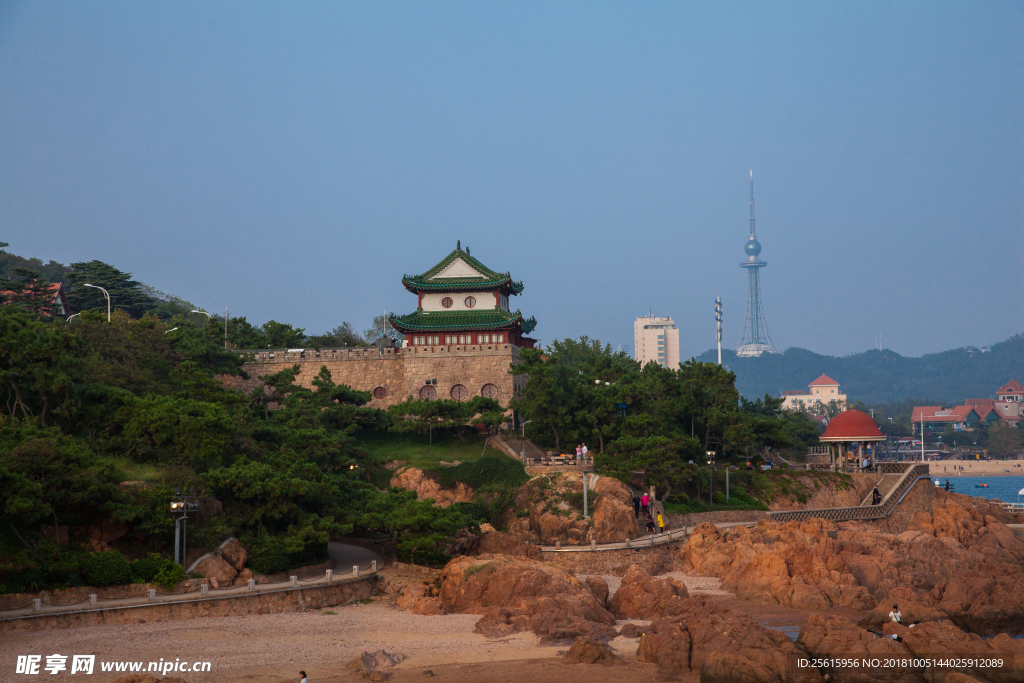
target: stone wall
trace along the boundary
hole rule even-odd
[[[14,630],[36,630],[97,624],[144,623],[151,621],[165,621],[217,616],[241,616],[299,611],[327,607],[367,598],[374,593],[378,579],[374,574],[366,577],[307,587],[282,589],[231,596],[212,596],[174,602],[117,607],[97,608],[71,612],[24,617],[0,621],[0,632]]]
[[[454,386],[462,384],[467,390],[467,399],[479,395],[484,385],[493,383],[498,389],[498,399],[505,407],[525,384],[526,378],[509,374],[510,365],[519,362],[517,346],[510,344],[466,346],[423,346],[403,348],[355,348],[257,351],[253,360],[242,367],[251,377],[247,380],[233,376],[218,376],[225,387],[248,392],[261,385],[261,376],[275,373],[294,364],[301,367],[296,383],[309,388],[313,379],[325,365],[336,384],[345,384],[357,390],[373,392],[376,388],[383,388],[386,394],[383,398],[373,398],[368,407],[383,408],[405,401],[409,395],[418,400],[427,380],[436,380],[436,398],[449,399]]]

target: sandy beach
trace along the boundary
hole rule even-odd
[[[1016,460],[995,460],[989,461],[977,460],[973,461],[969,460],[944,461],[929,462],[929,468],[931,476],[949,476],[955,473],[958,467],[963,467],[962,476],[1024,476],[1024,461]]]

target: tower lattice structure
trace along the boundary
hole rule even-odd
[[[767,265],[767,262],[760,259],[761,246],[756,235],[752,169],[750,175],[750,199],[749,238],[744,247],[748,259],[740,263],[741,267],[747,270],[748,278],[748,288],[744,327],[736,351],[738,357],[755,357],[765,353],[777,353],[770,339],[762,305],[759,270]]]

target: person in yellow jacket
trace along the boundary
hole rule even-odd
[[[658,512],[657,517],[657,524],[659,529],[659,533],[664,533],[664,520],[661,512]]]

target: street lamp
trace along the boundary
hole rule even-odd
[[[175,540],[174,561],[185,569],[187,542],[187,524],[188,512],[198,510],[198,504],[195,489],[191,489],[184,495],[179,487],[174,493],[178,500],[172,500],[170,507],[173,514],[181,513],[183,516],[175,518]],[[179,546],[181,551],[179,562]],[[181,531],[184,526],[184,533]]]
[[[73,314],[66,319],[66,325],[69,325],[72,319],[76,317],[81,315],[81,311],[80,313]]]
[[[208,312],[196,309],[197,310],[191,310],[190,313],[198,313],[203,314],[208,316],[208,319],[212,320],[212,315]]]
[[[715,452],[713,451],[706,451],[707,461],[709,468],[709,508],[713,502],[713,472]]]
[[[170,329],[164,332],[165,335],[171,332],[175,331],[179,329],[180,328],[176,326],[176,327]]]
[[[108,323],[110,322],[111,316],[111,305],[110,296],[108,292],[105,288],[91,284],[84,284],[85,287],[94,288],[100,289],[104,294],[106,298],[107,302],[108,314]]]
[[[522,448],[521,455],[522,460],[525,464],[525,426],[533,421],[531,419],[530,421],[526,421],[522,423],[522,434],[523,442],[521,448]]]

